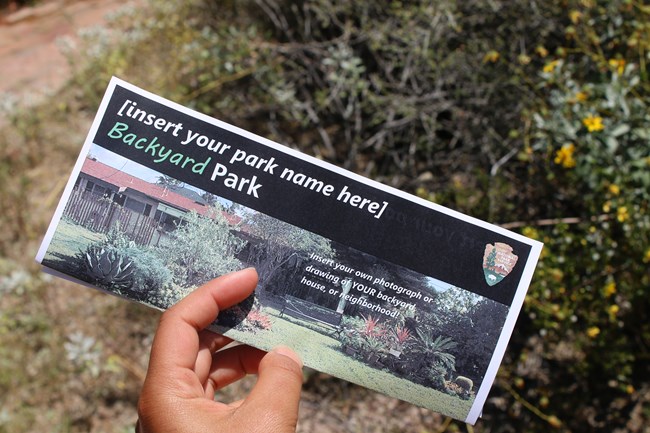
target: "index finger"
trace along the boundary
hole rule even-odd
[[[194,368],[200,346],[199,332],[209,326],[217,317],[219,311],[242,301],[252,293],[257,283],[257,273],[252,267],[240,271],[222,276],[207,283],[200,287],[166,311],[161,317],[152,346],[149,368],[155,370],[158,366],[175,367]]]

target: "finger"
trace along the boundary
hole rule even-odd
[[[258,368],[258,381],[249,395],[244,401],[239,409],[241,415],[251,410],[251,416],[255,416],[258,422],[266,426],[268,431],[295,431],[298,415],[298,411],[303,378],[302,371],[302,363],[297,354],[287,347],[279,347],[268,353],[261,361]]]
[[[260,362],[267,353],[261,350],[245,345],[239,345],[217,352],[212,355],[212,367],[209,376],[205,382],[206,396],[213,397],[215,392],[224,387],[244,377],[249,374],[257,374]]]
[[[165,312],[161,317],[152,347],[149,369],[154,371],[158,368],[183,367],[193,369],[195,365],[199,349],[199,337],[198,332],[204,329],[215,320],[220,310],[227,308],[243,300],[252,293],[257,283],[257,274],[254,269],[251,268],[222,276],[203,285]]]
[[[204,330],[199,332],[199,350],[194,368],[195,372],[201,383],[205,383],[209,376],[213,362],[213,357],[214,353],[231,343],[233,340],[225,336],[206,330]]]

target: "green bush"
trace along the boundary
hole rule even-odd
[[[153,247],[145,246],[141,246],[130,240],[120,229],[119,224],[115,224],[106,235],[105,239],[101,244],[102,247],[115,249],[125,256],[132,262],[134,267],[133,278],[133,290],[137,296],[145,296],[145,299],[154,294],[168,288],[172,282],[172,273],[166,266],[161,253]]]
[[[184,220],[174,231],[170,233],[169,238],[161,242],[159,254],[165,258],[167,266],[172,273],[174,282],[178,285],[185,288],[197,286],[216,277],[239,269],[242,265],[236,257],[245,242],[232,233],[237,228],[231,225],[226,218],[220,205],[214,204],[209,216],[202,216],[194,212],[186,215]]]
[[[136,245],[132,245],[124,250],[124,254],[128,256],[133,262],[135,267],[133,288],[136,292],[148,294],[154,294],[168,288],[172,282],[172,273],[165,265],[165,261],[160,256],[160,252],[150,247],[141,247]]]

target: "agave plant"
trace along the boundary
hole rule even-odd
[[[84,255],[84,261],[87,273],[92,279],[94,283],[100,286],[116,289],[131,289],[134,279],[134,266],[132,266],[132,261],[115,250],[92,245],[88,247]]]

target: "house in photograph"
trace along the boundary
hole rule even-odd
[[[66,216],[78,223],[92,230],[106,232],[118,221],[122,230],[141,244],[158,244],[161,237],[175,229],[183,220],[187,213],[194,211],[201,215],[207,215],[211,206],[197,191],[176,185],[163,185],[151,183],[89,157],[85,160],[75,184],[75,188],[65,212]],[[224,213],[230,223],[236,224],[239,219],[235,216]]]

